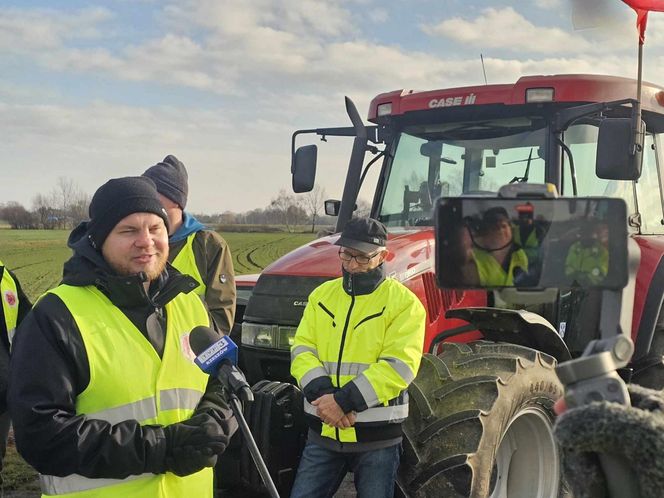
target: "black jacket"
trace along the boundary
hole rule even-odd
[[[160,426],[141,426],[138,421],[130,420],[112,425],[105,421],[88,419],[75,413],[75,399],[89,384],[89,364],[81,334],[71,314],[59,297],[48,293],[38,301],[20,326],[13,344],[9,381],[8,400],[18,450],[28,463],[44,475],[64,476],[75,473],[92,478],[121,478],[162,468],[166,450],[164,431]],[[75,254],[65,263],[62,283],[77,286],[95,285],[121,310],[146,337],[161,357],[164,348],[165,320],[162,307],[181,292],[189,292],[198,285],[193,278],[179,273],[170,266],[145,292],[142,274],[125,277],[115,275],[98,251],[91,246],[85,234],[86,227],[84,222],[70,234],[68,244]],[[157,327],[154,318],[148,328],[147,319],[155,314]]]

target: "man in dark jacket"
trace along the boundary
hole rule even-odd
[[[2,314],[0,318],[0,340],[3,346],[0,350],[0,470],[2,470],[2,464],[5,454],[10,425],[10,419],[6,404],[6,399],[9,364],[9,353],[17,325],[24,319],[31,307],[31,303],[23,292],[19,282],[15,275],[0,260],[0,299],[2,303],[0,307]]]
[[[236,301],[236,294],[233,264],[230,250],[225,240],[215,231],[207,230],[194,216],[184,211],[187,202],[188,190],[188,175],[183,163],[173,155],[169,155],[160,162],[146,170],[143,174],[155,182],[162,204],[168,213],[169,223],[169,243],[170,249],[169,262],[182,273],[190,275],[200,284],[196,291],[203,298],[216,324],[222,332],[229,335],[233,326]]]
[[[43,295],[21,325],[13,345],[8,398],[19,453],[40,472],[43,494],[83,497],[93,496],[158,497],[213,496],[212,467],[237,426],[218,385],[195,366],[188,340],[193,327],[210,325],[210,318],[201,300],[191,292],[197,282],[168,266],[167,218],[152,181],[141,176],[110,180],[96,191],[90,205],[90,221],[81,223],[70,235],[69,246],[75,253],[65,264],[62,284]]]

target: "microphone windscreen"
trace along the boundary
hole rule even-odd
[[[190,347],[196,356],[198,356],[209,347],[219,340],[221,336],[211,328],[206,326],[196,326],[191,332],[189,338]]]

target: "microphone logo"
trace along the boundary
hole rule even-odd
[[[233,341],[226,337],[222,337],[212,344],[203,351],[195,358],[194,363],[200,367],[204,371],[209,374],[214,374],[219,364],[222,359],[229,359],[234,365],[237,361],[237,347]]]

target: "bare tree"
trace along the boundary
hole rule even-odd
[[[50,196],[43,194],[38,194],[33,197],[32,204],[33,212],[35,213],[39,227],[46,229],[53,229],[55,226],[55,210],[53,200]]]
[[[59,216],[61,228],[66,228],[68,218],[71,205],[75,202],[74,199],[77,192],[77,187],[73,179],[68,177],[60,176],[57,180],[56,185],[52,191],[52,195],[56,202],[55,207],[57,208]]]
[[[69,206],[67,213],[72,223],[72,227],[89,218],[88,211],[89,205],[91,200],[89,195],[77,189],[75,196]]]
[[[87,208],[90,200],[89,195],[83,192],[72,178],[61,176],[57,179],[56,185],[52,190],[47,198],[51,203],[53,210],[51,217],[57,220],[58,225],[62,228],[72,227],[81,221],[87,219]]]
[[[276,197],[272,199],[269,207],[278,212],[288,232],[292,232],[291,224],[291,217],[288,209],[297,204],[293,196],[287,193],[285,189],[280,189]]]
[[[353,216],[362,217],[366,217],[370,216],[371,210],[371,203],[363,199],[358,199],[356,204],[356,208]]]
[[[315,229],[315,225],[318,214],[322,211],[323,205],[326,195],[325,189],[316,184],[313,189],[307,193],[302,198],[302,202],[306,211],[311,218],[311,233],[314,233]]]

